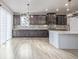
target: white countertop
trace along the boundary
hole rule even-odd
[[[17,26],[14,28],[12,29],[15,30],[48,30],[48,26],[46,25],[33,25],[29,26]]]
[[[12,30],[49,30],[46,28],[15,28]]]
[[[29,26],[17,26],[14,28],[12,29],[15,30],[49,30],[49,34],[52,33],[65,34],[78,34],[78,32],[76,31],[65,31],[61,30],[63,31],[59,30],[50,30],[48,29],[48,25],[31,25]]]
[[[61,31],[49,30],[49,34],[50,32],[53,33],[64,34],[78,34],[78,32],[74,31]]]

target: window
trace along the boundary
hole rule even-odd
[[[12,15],[9,11],[8,13],[8,10],[2,7],[0,7],[0,36],[1,42],[0,43],[2,43],[7,42],[5,41],[9,39],[12,38]]]

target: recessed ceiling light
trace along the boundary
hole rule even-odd
[[[68,11],[71,9],[67,8],[67,12]]]
[[[58,12],[59,10],[57,7],[56,11]]]
[[[68,6],[68,3],[66,3],[65,6]]]
[[[48,9],[45,9],[45,11],[48,11]]]
[[[33,18],[32,14],[31,17],[32,18]]]

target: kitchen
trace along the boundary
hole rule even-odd
[[[73,0],[69,0],[65,1],[65,0],[60,1],[56,0],[54,4],[53,2],[55,1],[50,0],[45,3],[45,0],[41,1],[43,0],[38,1],[34,0],[35,1],[27,0],[20,0],[18,4],[18,0],[14,1],[15,0],[8,0],[10,1],[5,0],[1,0],[0,3],[0,53],[0,59],[32,59],[53,59],[51,58],[58,59],[78,59],[78,6],[77,1]],[[5,55],[6,57],[6,58],[4,57]],[[58,2],[58,6],[57,4]]]

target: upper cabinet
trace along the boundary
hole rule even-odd
[[[56,13],[49,13],[46,15],[31,15],[29,19],[29,24],[32,25],[51,25],[49,24],[54,25],[52,24],[57,25],[66,25],[67,23],[67,19],[66,15],[56,15]],[[13,25],[16,26],[21,24],[22,23],[21,19],[21,15],[14,15]],[[28,21],[24,21],[27,23],[28,23]]]
[[[56,24],[59,25],[67,25],[67,19],[66,15],[57,15],[56,18]]]
[[[13,26],[21,25],[20,24],[20,15],[14,15],[13,18]]]
[[[46,18],[48,26],[50,24],[56,24],[56,14],[54,13],[48,13]]]
[[[46,15],[30,15],[32,16],[28,16],[30,17],[29,20],[29,24],[32,25],[46,25]],[[13,18],[14,18],[13,23],[14,26],[20,25],[22,22],[21,20],[23,19],[21,17],[23,16],[19,15],[14,15]],[[27,20],[27,22],[28,22],[28,21]]]
[[[67,19],[66,15],[57,15],[54,13],[48,13],[47,16],[46,20],[47,18],[47,24],[51,24],[58,25],[67,25]]]
[[[46,15],[32,15],[30,18],[30,24],[33,25],[45,25],[46,23]]]

